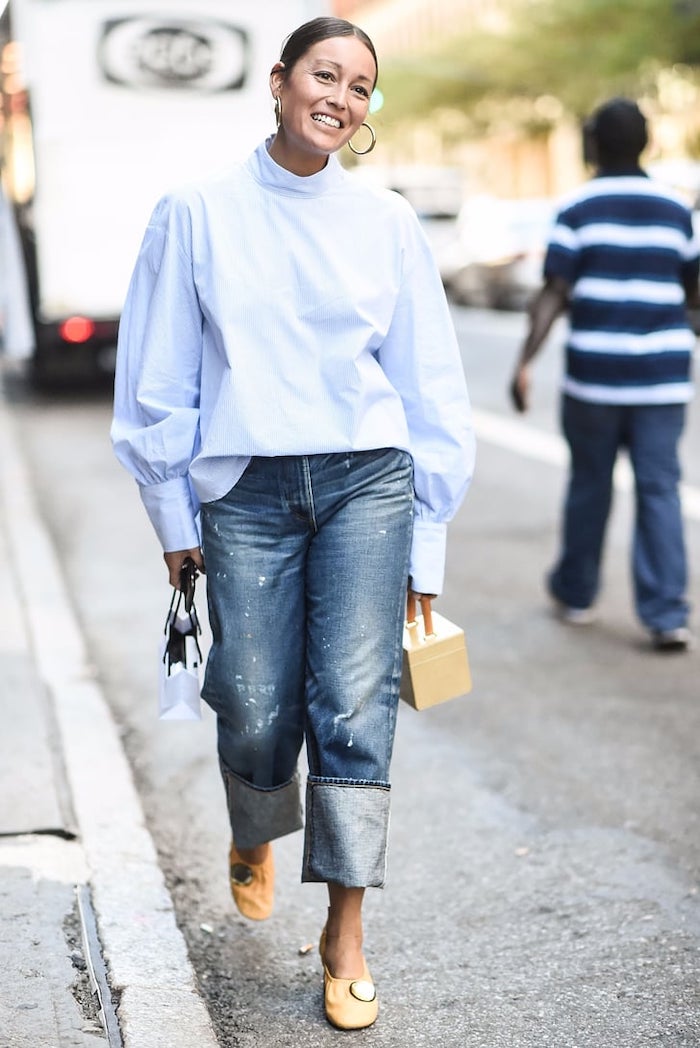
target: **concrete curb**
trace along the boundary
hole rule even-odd
[[[98,927],[111,988],[119,997],[118,1014],[124,1048],[192,1048],[216,1048],[218,1042],[196,984],[182,935],[177,927],[172,900],[167,889],[115,723],[100,688],[90,670],[83,637],[71,605],[53,543],[38,513],[11,419],[0,396],[0,504],[5,515],[10,552],[10,570],[16,576],[17,595],[24,609],[38,673],[48,688],[55,713],[72,798],[88,869]]]

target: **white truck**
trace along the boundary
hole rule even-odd
[[[172,188],[240,161],[275,125],[267,78],[287,34],[307,19],[328,13],[327,4],[291,0],[20,0],[9,0],[0,18],[2,110],[2,188],[15,209],[21,235],[34,327],[34,364],[37,378],[54,381],[112,369],[120,310],[149,214],[159,197]]]

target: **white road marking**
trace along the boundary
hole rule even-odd
[[[566,468],[568,464],[568,447],[561,436],[540,430],[516,418],[510,418],[492,412],[473,410],[474,426],[478,439],[531,459],[551,465]],[[682,483],[680,489],[684,518],[696,522],[700,521],[700,488]],[[630,465],[626,458],[619,458],[615,469],[614,482],[616,490],[627,492],[633,490],[633,477]]]

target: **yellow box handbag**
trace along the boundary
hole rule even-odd
[[[407,620],[404,627],[403,640],[404,655],[400,688],[400,698],[416,709],[421,710],[467,693],[472,689],[472,682],[464,631],[445,617],[432,611],[430,598],[421,597],[421,615],[416,615],[416,598],[410,593],[407,602]]]

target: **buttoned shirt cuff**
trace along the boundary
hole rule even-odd
[[[413,590],[419,593],[438,594],[442,592],[444,580],[447,525],[415,518],[413,528],[413,537],[409,571]]]
[[[140,485],[140,494],[150,520],[155,530],[164,552],[170,552],[197,548],[200,544],[200,537],[196,520],[196,512],[188,479],[184,476],[155,484]]]

